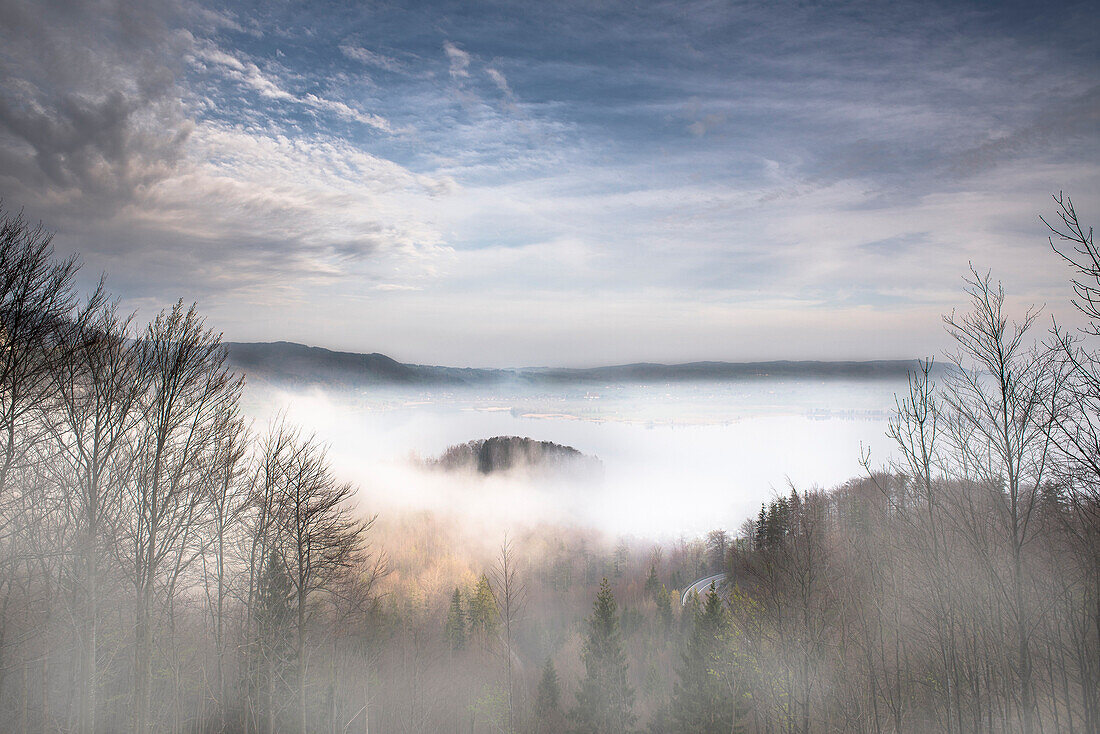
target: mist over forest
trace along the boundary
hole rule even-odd
[[[49,231],[7,211],[0,225],[0,437],[3,550],[0,581],[0,717],[6,730],[32,732],[756,732],[1096,731],[1100,723],[1100,475],[1100,368],[1091,342],[1100,331],[1100,257],[1068,198],[1058,197],[1051,242],[1068,266],[1066,290],[1088,325],[1081,331],[1044,326],[1038,309],[1013,314],[1000,284],[978,269],[965,276],[959,309],[943,317],[954,350],[910,365],[904,381],[832,376],[813,366],[773,377],[633,386],[606,380],[563,388],[423,385],[389,391],[379,385],[281,382],[237,368],[215,329],[182,300],[143,325],[122,311],[106,287],[79,292],[77,259],[56,256]],[[836,482],[756,486],[754,495],[735,482],[692,493],[706,476],[671,438],[680,430],[692,444],[708,430],[719,444],[778,419],[785,453],[799,450],[796,423],[830,434],[847,423],[882,430],[850,444],[855,471]],[[448,436],[512,424],[581,438],[581,447],[506,433],[448,443]],[[613,446],[636,441],[639,430],[658,439],[625,462]],[[434,424],[437,449],[424,455],[407,441]],[[582,450],[602,437],[608,458]],[[753,451],[730,455],[747,472]],[[893,408],[883,415],[883,388],[891,390]],[[619,474],[620,463],[637,464],[638,474]]]
[[[634,0],[323,1],[205,0],[0,0],[0,734],[1100,734],[1100,255],[1092,231],[1100,208],[1100,19],[1096,0]]]

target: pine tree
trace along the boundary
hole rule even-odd
[[[292,623],[295,612],[293,604],[294,598],[292,584],[281,558],[276,551],[272,551],[263,567],[257,611],[257,623],[265,648],[288,647]]]
[[[651,564],[646,580],[644,589],[645,597],[652,600],[656,601],[661,589],[661,584],[659,580],[656,564]]]
[[[673,623],[673,615],[671,603],[671,595],[667,588],[662,583],[657,593],[656,600],[658,612],[658,616],[666,637],[672,629]]]
[[[551,659],[547,657],[537,687],[534,711],[535,721],[535,731],[539,734],[546,732],[547,734],[561,732],[564,728],[564,714],[561,707],[561,691],[559,679]]]
[[[755,525],[753,539],[753,546],[755,550],[763,550],[767,545],[767,538],[768,516],[766,508],[762,503]]]
[[[251,684],[260,697],[262,709],[269,722],[273,722],[278,709],[277,696],[284,695],[290,691],[276,691],[277,684],[287,678],[293,662],[293,621],[296,614],[292,582],[278,553],[273,550],[262,566],[256,614],[257,658],[254,662],[254,677]]]
[[[616,603],[608,581],[604,577],[595,603],[582,653],[586,674],[577,695],[577,703],[571,714],[575,734],[623,734],[632,728],[636,720],[633,710],[635,692],[628,682],[627,662],[622,640]]]
[[[726,676],[725,640],[729,622],[721,600],[712,585],[701,608],[695,611],[693,628],[682,655],[672,701],[672,715],[677,731],[698,734],[727,734],[734,730],[734,699]]]
[[[487,574],[482,574],[479,579],[470,597],[468,613],[468,628],[470,637],[477,637],[483,645],[487,644],[496,630],[498,618],[496,604]]]
[[[467,621],[465,611],[463,610],[460,590],[456,587],[454,591],[444,627],[445,633],[454,651],[464,650],[467,640]]]
[[[629,557],[629,548],[624,539],[620,540],[616,547],[614,555],[613,570],[615,578],[621,578],[626,568]]]
[[[790,508],[787,498],[781,497],[772,502],[768,516],[766,528],[766,546],[770,549],[778,548],[783,542],[789,533],[790,525]]]

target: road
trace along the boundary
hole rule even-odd
[[[703,595],[712,583],[719,587],[725,581],[726,573],[719,573],[698,580],[686,589],[682,596],[682,606],[686,606],[693,593],[697,593]]]

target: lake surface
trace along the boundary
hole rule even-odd
[[[886,432],[896,393],[907,391],[904,380],[758,380],[652,385],[563,386],[559,389],[508,387],[492,390],[413,390],[381,389],[357,392],[252,390],[246,403],[262,425],[273,405],[330,444],[330,458],[339,475],[359,483],[364,504],[382,511],[399,507],[468,514],[505,524],[544,520],[590,523],[618,534],[657,536],[693,534],[720,527],[734,530],[775,493],[788,493],[788,481],[800,489],[834,486],[864,472],[859,462],[861,446],[871,449],[874,464],[894,456]],[[536,480],[521,476],[456,476],[424,469],[417,459],[437,456],[450,445],[497,435],[515,435],[567,445],[600,458],[605,468],[603,480],[582,484]]]

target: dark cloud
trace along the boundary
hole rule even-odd
[[[193,125],[182,109],[177,83],[181,53],[188,41],[188,34],[171,29],[169,8],[154,2],[116,0],[112,2],[28,2],[5,0],[0,4],[0,38],[4,47],[0,63],[0,149],[20,178],[0,177],[5,194],[31,199],[66,199],[81,216],[109,215],[133,198],[134,192],[171,174]]]

